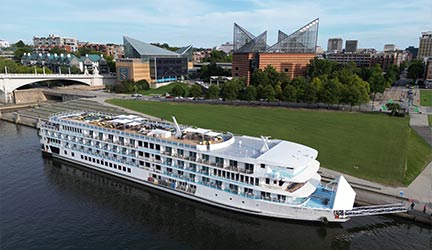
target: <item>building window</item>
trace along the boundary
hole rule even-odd
[[[235,76],[239,76],[239,74],[237,73],[235,73]]]
[[[239,70],[239,67],[235,67],[235,70]]]
[[[288,72],[288,68],[284,68],[284,72]]]

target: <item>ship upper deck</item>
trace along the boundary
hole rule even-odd
[[[157,121],[152,119],[140,117],[135,115],[112,115],[95,112],[82,112],[63,116],[63,119],[90,124],[95,126],[127,132],[181,143],[196,146],[207,147],[205,146],[220,144],[233,138],[233,135],[229,133],[222,133],[200,128],[181,126],[177,124],[173,124],[163,121]]]
[[[194,147],[199,151],[211,151],[212,155],[224,157],[229,156],[239,159],[255,159],[260,162],[279,167],[302,168],[309,163],[316,159],[318,152],[314,149],[297,143],[281,140],[268,140],[264,143],[263,138],[235,135],[228,133],[216,132],[211,130],[193,127],[189,127],[158,120],[131,115],[113,115],[96,112],[78,112],[59,115],[60,119],[70,120],[104,128],[122,131],[189,145]]]

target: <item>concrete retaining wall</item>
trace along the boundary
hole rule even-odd
[[[27,90],[16,90],[14,91],[14,95],[15,103],[18,104],[33,103],[47,101],[47,99],[41,90],[37,89],[29,89]]]

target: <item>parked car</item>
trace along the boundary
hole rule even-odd
[[[142,97],[142,94],[135,93],[131,95],[133,96],[131,97]]]

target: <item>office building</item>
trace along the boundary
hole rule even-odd
[[[180,49],[174,52],[125,36],[124,39],[124,58],[116,60],[117,77],[119,81],[130,79],[136,81],[145,80],[154,86],[158,86],[158,84],[183,79],[187,75],[189,67],[192,67],[192,45]]]
[[[232,67],[232,77],[244,77],[249,85],[251,75],[253,71],[259,69],[263,70],[270,65],[275,68],[278,72],[282,72],[286,74],[291,78],[305,74],[307,66],[312,58],[316,57],[316,49],[318,32],[319,20],[316,19],[289,35],[279,30],[277,42],[271,46],[267,45],[267,32],[265,31],[256,37],[248,31],[235,23],[234,26],[234,47]]]
[[[419,48],[417,48],[413,46],[409,46],[409,47],[405,49],[406,51],[410,53],[412,59],[413,58],[417,58]]]
[[[227,54],[231,53],[233,51],[234,45],[232,43],[226,42],[226,43],[219,46],[218,50],[222,51]]]
[[[355,53],[357,51],[358,41],[356,40],[346,40],[345,47],[345,52],[348,53]]]
[[[419,39],[419,49],[418,53],[417,58],[422,59],[426,57],[431,57],[432,55],[432,31],[427,31],[429,32],[422,32],[422,36]]]
[[[327,52],[341,52],[342,50],[342,45],[343,41],[342,38],[330,38],[329,40],[328,38]]]
[[[384,46],[384,50],[382,51],[386,52],[393,51],[397,50],[397,48],[395,44],[387,44],[385,45]]]

